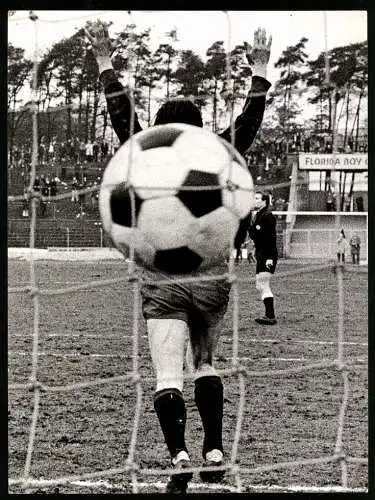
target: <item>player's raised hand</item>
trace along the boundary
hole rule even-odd
[[[91,49],[95,57],[110,57],[114,50],[111,39],[110,39],[107,25],[101,21],[97,20],[88,27],[84,29],[86,37],[87,37],[89,44],[88,48]]]
[[[244,45],[246,50],[246,56],[247,60],[250,65],[259,66],[266,66],[270,58],[270,54],[272,41],[272,36],[270,36],[267,43],[267,38],[266,29],[258,28],[254,33],[254,41],[253,46],[244,41]]]

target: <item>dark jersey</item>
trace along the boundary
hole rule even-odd
[[[276,242],[276,218],[268,207],[264,207],[256,213],[254,220],[253,221],[250,215],[242,220],[235,241],[235,247],[239,248],[245,239],[248,232],[250,238],[254,241],[256,257],[265,260],[269,259],[276,260],[278,256]]]
[[[234,145],[242,156],[249,149],[257,133],[263,118],[266,98],[266,94],[271,85],[268,81],[261,77],[255,76],[252,79],[252,84],[244,105],[242,112],[236,119],[234,125]],[[131,126],[131,105],[130,100],[121,83],[119,82],[114,70],[110,69],[102,72],[100,76],[100,80],[103,85],[109,113],[114,130],[122,145],[129,138]],[[229,127],[218,135],[229,142],[231,142],[231,127]],[[142,130],[137,114],[138,113],[134,113],[134,134]]]

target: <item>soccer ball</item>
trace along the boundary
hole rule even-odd
[[[186,273],[203,270],[215,265],[229,257],[231,247],[241,219],[245,217],[254,206],[254,187],[252,178],[242,157],[232,146],[215,134],[191,125],[174,123],[155,126],[134,135],[121,146],[109,162],[104,172],[99,197],[99,206],[103,227],[115,246],[128,258],[132,246],[135,261],[144,267],[172,274]]]

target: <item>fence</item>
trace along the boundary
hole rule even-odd
[[[99,222],[94,220],[50,219],[39,219],[37,222],[35,248],[62,247],[68,248],[79,247],[91,247],[100,248],[113,246],[105,234]],[[335,227],[323,228],[318,227],[296,228],[290,229],[285,223],[285,216],[287,212],[274,212],[277,216],[278,221],[277,230],[277,245],[280,257],[285,258],[325,258],[329,256],[334,258],[336,254],[337,229]],[[9,219],[8,224],[8,247],[29,247],[29,221],[22,219]],[[368,256],[367,214],[363,214],[362,218],[366,217],[366,223],[356,229],[345,228],[346,236],[348,242],[354,233],[360,236],[361,244],[361,260],[367,260]],[[315,215],[309,212],[309,224],[314,225],[314,221],[310,217]],[[315,221],[319,221],[319,217],[314,217]]]
[[[70,248],[73,247],[94,247],[99,248],[112,246],[105,235],[100,223],[96,221],[83,221],[67,219],[55,220],[53,219],[37,220],[35,248],[62,247]],[[29,241],[30,221],[22,219],[10,219],[8,222],[8,247],[29,247]]]
[[[336,229],[285,229],[284,234],[285,242],[289,242],[288,256],[295,258],[301,257],[318,258],[336,257],[338,236]],[[346,231],[346,238],[348,243],[354,232],[360,237],[361,243],[361,251],[360,256],[361,260],[367,260],[367,230],[356,230],[352,232]],[[350,250],[349,248],[346,255],[350,255]]]

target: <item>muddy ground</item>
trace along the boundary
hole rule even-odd
[[[282,278],[277,274],[292,269],[293,265],[281,262],[272,283],[278,320],[278,325],[265,327],[256,324],[253,319],[264,311],[254,284],[241,284],[240,289],[240,314],[239,345],[240,361],[247,369],[266,372],[266,376],[246,378],[245,411],[237,458],[240,466],[250,468],[268,464],[328,456],[333,454],[337,436],[338,418],[343,392],[342,374],[333,367],[304,371],[300,373],[272,375],[272,371],[294,367],[336,358],[338,296],[336,275],[328,270]],[[56,386],[121,375],[132,370],[132,284],[118,283],[113,285],[67,294],[40,298],[38,380],[47,385]],[[127,458],[136,401],[134,384],[130,381],[76,389],[66,392],[42,392],[30,474],[36,479],[48,479],[124,467]],[[168,468],[169,460],[153,407],[153,376],[143,318],[139,315],[139,365],[143,391],[142,414],[137,439],[135,460],[141,468]],[[10,293],[8,308],[8,384],[26,382],[31,372],[34,304],[28,293]],[[344,277],[344,357],[367,363],[367,274],[348,267]],[[341,486],[341,463],[329,463],[278,469],[266,472],[240,474],[244,491],[266,491],[267,487],[291,488]],[[38,261],[35,267],[40,288],[59,288],[81,283],[119,277],[126,271],[122,261],[82,262]],[[351,457],[367,457],[367,368],[349,370],[350,391],[343,435],[344,451]],[[22,475],[25,463],[33,402],[33,392],[9,389],[9,478],[16,479]],[[34,489],[48,493],[104,493],[131,492],[131,477],[125,473],[75,483]],[[201,464],[202,427],[193,399],[193,382],[186,381],[184,391],[188,413],[187,442],[194,467]],[[239,397],[239,386],[237,376],[225,376],[224,444],[228,457],[233,443]],[[229,368],[231,364],[232,336],[232,298],[219,348],[217,368]],[[29,283],[29,266],[28,262],[9,260],[8,281],[11,288]],[[348,487],[367,488],[367,465],[348,463]],[[160,492],[166,477],[139,474],[140,492]],[[240,276],[253,275],[254,270],[245,261],[236,268]],[[236,484],[229,474],[218,491],[227,492]],[[209,491],[196,476],[190,491]],[[8,488],[13,493],[24,491],[15,485]]]

